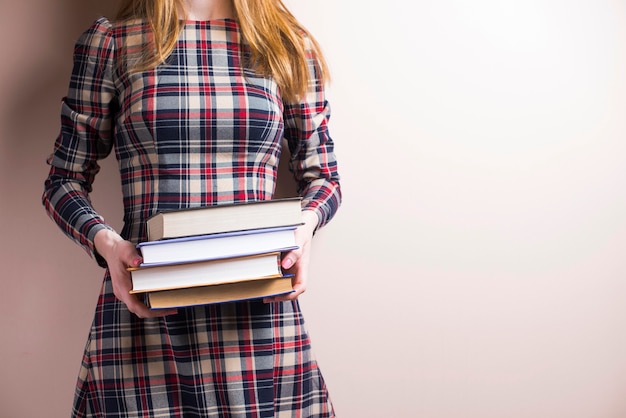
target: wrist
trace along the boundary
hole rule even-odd
[[[304,210],[302,213],[302,220],[304,224],[304,227],[310,230],[312,234],[317,230],[319,223],[319,218],[317,214],[317,213],[312,210]]]
[[[96,233],[93,240],[95,249],[97,253],[101,255],[105,260],[109,259],[110,255],[114,250],[118,243],[124,241],[122,237],[114,231],[109,229],[102,229]]]

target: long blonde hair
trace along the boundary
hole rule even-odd
[[[232,0],[236,19],[239,25],[243,39],[250,49],[250,59],[248,64],[260,75],[273,77],[280,88],[283,98],[288,101],[297,101],[307,93],[311,77],[307,59],[309,50],[315,56],[317,71],[316,75],[321,84],[329,81],[328,67],[319,45],[315,39],[300,23],[286,7],[281,0]],[[178,36],[184,24],[184,16],[180,15],[184,7],[184,0],[122,0],[116,18],[122,20],[141,18],[148,21],[152,29],[154,42],[153,49],[146,52],[134,69],[141,70],[152,68],[165,60],[175,47]]]

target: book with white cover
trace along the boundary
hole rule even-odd
[[[137,245],[142,255],[144,265],[181,262],[199,261],[274,252],[283,252],[296,249],[295,233],[296,225],[287,227],[271,228],[195,236],[142,242]]]
[[[280,265],[281,254],[277,252],[257,255],[177,264],[162,264],[142,266],[135,268],[129,268],[132,282],[132,293],[138,293],[151,291],[217,284],[282,276],[282,270]]]

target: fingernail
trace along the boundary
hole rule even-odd
[[[138,266],[140,264],[141,264],[142,259],[141,258],[137,258],[133,260],[133,265]]]
[[[292,260],[288,258],[289,259],[285,259],[283,263],[283,267],[286,269],[289,269],[293,264]]]

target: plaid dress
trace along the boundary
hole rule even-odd
[[[330,220],[341,203],[337,167],[327,123],[330,114],[321,84],[314,79],[302,103],[284,103],[274,80],[258,76],[242,66],[247,52],[235,20],[187,21],[176,47],[166,62],[152,70],[135,73],[128,70],[151,37],[144,21],[113,23],[101,17],[77,40],[68,95],[62,101],[60,134],[48,162],[50,169],[42,199],[48,213],[61,229],[106,267],[94,248],[93,236],[103,228],[111,228],[90,204],[89,193],[99,168],[98,161],[114,151],[120,168],[124,209],[123,237],[135,243],[146,239],[145,219],[160,210],[273,198],[282,144],[288,145],[291,156],[289,166],[299,186],[304,208],[316,212],[322,226]],[[78,376],[73,417],[331,417],[335,414],[322,376],[311,351],[310,342],[297,301],[266,304],[252,301],[180,309],[177,315],[153,319],[139,319],[115,298],[107,270]],[[311,74],[316,74],[315,61],[310,57]]]

